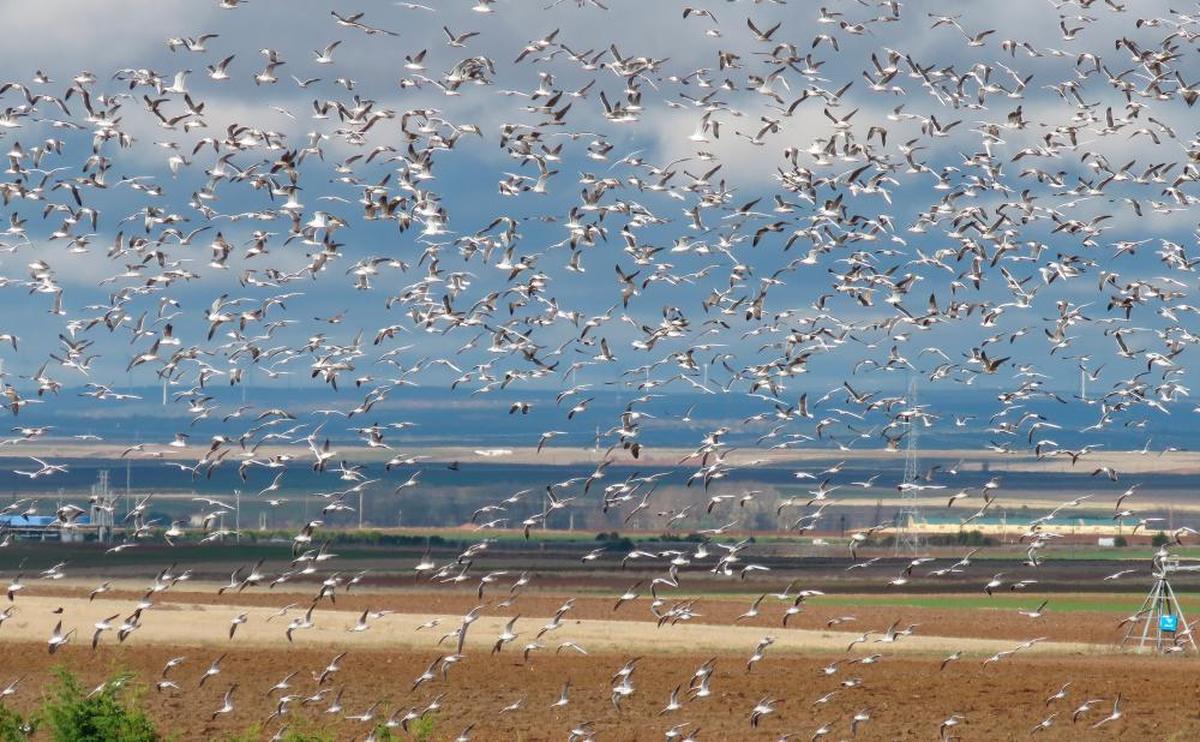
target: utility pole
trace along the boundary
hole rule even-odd
[[[896,525],[895,555],[899,556],[902,552],[915,553],[920,547],[920,535],[915,531],[919,520],[918,499],[916,486],[903,489],[902,502]],[[918,428],[915,422],[917,410],[917,378],[915,374],[910,374],[905,403],[909,413],[906,423],[907,434],[903,482],[911,485],[917,481],[918,454],[917,444]]]
[[[241,533],[240,522],[240,505],[241,489],[234,489],[235,499],[235,542],[240,544]]]

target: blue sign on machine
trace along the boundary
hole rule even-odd
[[[1160,631],[1172,633],[1176,632],[1178,627],[1178,616],[1165,614],[1160,616],[1159,625]]]

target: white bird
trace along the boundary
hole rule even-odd
[[[564,684],[561,690],[559,697],[551,706],[551,708],[558,708],[565,707],[569,702],[569,693],[571,682],[569,678]]]
[[[1023,616],[1033,619],[1041,618],[1045,613],[1045,608],[1049,601],[1043,601],[1036,609],[1030,610],[1018,610],[1018,613]]]
[[[1094,729],[1122,718],[1123,713],[1120,709],[1120,707],[1122,696],[1119,692],[1113,702],[1113,709],[1110,715],[1098,721],[1090,727]]]
[[[219,716],[231,713],[234,709],[232,699],[238,685],[234,682],[224,694],[221,707],[214,711],[210,720],[214,720]]]
[[[62,622],[60,619],[56,624],[51,636],[48,641],[48,650],[51,655],[55,654],[59,648],[69,643],[71,638],[75,632],[74,628],[64,634],[62,631]]]
[[[95,651],[102,633],[113,629],[113,623],[121,614],[115,614],[99,621],[94,624],[95,630],[91,641],[92,650]]]
[[[492,649],[493,654],[500,652],[505,644],[510,643],[519,636],[514,630],[515,623],[520,618],[519,614],[509,621],[502,632],[498,637]]]
[[[315,58],[314,61],[318,64],[332,64],[334,60],[332,55],[335,48],[342,43],[340,40],[336,40],[319,51],[314,51]]]

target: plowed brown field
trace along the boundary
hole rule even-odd
[[[615,709],[609,698],[609,678],[630,656],[624,653],[537,657],[525,665],[515,651],[489,657],[486,650],[472,652],[442,679],[411,692],[410,684],[440,653],[431,651],[351,650],[321,703],[293,710],[283,721],[323,727],[342,739],[363,738],[371,726],[323,713],[338,690],[347,714],[359,714],[375,701],[383,701],[377,721],[384,721],[393,709],[423,708],[434,696],[444,694],[433,724],[433,739],[452,739],[471,724],[473,739],[563,740],[579,722],[591,721],[599,739],[658,740],[669,727],[687,722],[702,729],[701,740],[772,739],[789,732],[807,740],[820,725],[832,724],[831,740],[849,738],[849,717],[867,707],[872,718],[859,729],[858,739],[937,740],[940,720],[959,712],[967,720],[955,729],[963,740],[1026,739],[1031,728],[1052,711],[1060,714],[1044,739],[1196,739],[1200,732],[1200,710],[1193,701],[1200,693],[1200,681],[1194,662],[1142,657],[1017,657],[983,669],[978,660],[955,662],[939,673],[937,658],[897,656],[872,665],[845,666],[828,678],[820,671],[830,660],[791,654],[770,655],[748,674],[742,656],[717,656],[712,697],[686,702],[682,710],[658,716],[671,691],[712,655],[694,654],[646,655],[633,676],[636,693]],[[291,693],[310,695],[317,686],[309,674],[320,671],[334,654],[331,650],[292,647],[233,649],[222,663],[222,672],[198,689],[198,678],[222,648],[189,646],[182,636],[180,646],[104,646],[94,655],[86,646],[70,647],[51,658],[42,646],[23,643],[0,644],[0,673],[28,678],[8,704],[18,709],[34,705],[50,666],[61,661],[95,685],[115,668],[134,670],[142,679],[154,680],[168,657],[187,656],[184,664],[171,672],[182,689],[145,693],[142,702],[164,731],[185,739],[221,739],[261,723],[276,707],[265,691],[291,671],[298,671]],[[1108,714],[1105,703],[1073,725],[1069,713],[1086,698],[1112,698],[1119,691],[1125,693],[1124,718],[1095,731],[1085,726]],[[756,701],[767,693],[783,700],[755,731],[747,719]],[[234,714],[210,721],[227,687],[237,683]],[[851,676],[863,679],[861,687],[839,690],[826,704],[813,703]],[[565,677],[573,682],[567,706],[551,710]],[[1071,680],[1070,698],[1047,706],[1043,700]],[[522,709],[501,715],[499,709],[523,697]],[[283,724],[274,721],[264,728],[267,737]]]
[[[580,596],[562,628],[545,635],[527,663],[520,653],[566,596],[532,591],[505,608],[494,605],[508,595],[503,588],[483,597],[488,605],[469,631],[464,656],[443,675],[413,691],[412,682],[436,659],[453,653],[454,639],[438,644],[466,612],[481,603],[474,591],[414,589],[342,593],[334,606],[325,600],[314,614],[316,626],[287,641],[283,629],[301,610],[267,621],[281,604],[307,606],[312,593],[255,590],[218,596],[209,584],[181,585],[159,596],[140,629],[121,645],[107,632],[94,653],[89,646],[93,621],[128,610],[139,593],[131,583],[89,602],[80,586],[37,584],[16,599],[17,613],[0,627],[0,686],[25,676],[8,705],[21,711],[37,705],[50,679],[49,668],[61,662],[94,686],[119,669],[132,670],[145,690],[141,700],[163,731],[183,739],[222,739],[255,728],[266,739],[286,723],[324,729],[341,739],[364,738],[373,726],[441,695],[441,708],[430,715],[434,739],[453,739],[471,724],[472,739],[562,740],[581,722],[590,722],[599,739],[652,740],[679,723],[701,729],[700,739],[775,739],[787,732],[808,740],[818,728],[829,724],[829,739],[849,739],[851,716],[865,708],[871,719],[859,727],[856,739],[937,740],[941,721],[956,712],[966,720],[951,731],[968,740],[1024,739],[1043,717],[1058,713],[1045,739],[1200,739],[1200,677],[1195,658],[1117,654],[1114,616],[1103,612],[1052,613],[1035,622],[1009,609],[972,608],[959,610],[878,606],[822,606],[819,596],[782,628],[783,603],[768,595],[757,618],[732,625],[750,601],[726,596],[698,599],[694,622],[656,628],[645,597],[614,612],[610,597]],[[266,722],[278,702],[266,690],[290,672],[297,672],[289,692],[305,698],[318,689],[313,677],[340,651],[349,652],[321,701],[308,706],[292,703],[288,715]],[[634,694],[613,706],[610,677],[633,657],[642,657],[633,676]],[[688,700],[686,690],[695,668],[716,657],[711,697]],[[51,658],[44,643],[58,617],[79,632],[71,644]],[[893,644],[873,641],[894,620],[919,624],[913,635]],[[518,615],[518,639],[495,656],[489,648],[509,616]],[[169,676],[181,687],[158,693],[152,687],[168,657],[187,657]],[[768,694],[781,700],[756,730],[748,722],[754,703]],[[982,659],[1036,636],[1046,640],[986,667]],[[1122,719],[1094,730],[1089,725],[1107,715],[1116,692],[1123,692]],[[347,632],[365,609],[396,611],[373,621],[365,632]],[[777,639],[749,673],[745,662],[760,637]],[[211,720],[226,690],[236,682],[234,713]],[[683,709],[660,716],[672,689],[682,685]],[[1070,712],[1088,698],[1105,699],[1073,725]],[[198,688],[203,669],[224,653],[221,673]],[[850,633],[876,632],[868,641],[847,652]],[[567,706],[551,709],[568,677],[572,683]],[[230,641],[229,620],[244,611],[249,618]],[[1069,698],[1046,705],[1045,699],[1069,681]],[[371,723],[348,720],[379,701]],[[848,614],[857,619],[829,629],[827,619]],[[939,671],[942,659],[957,649],[963,658]],[[569,639],[587,650],[586,656],[559,645]],[[325,713],[340,691],[342,712]],[[501,708],[524,698],[520,709],[501,715]],[[417,625],[438,617],[440,625],[418,632]],[[883,656],[872,664],[853,661],[877,653]],[[858,688],[841,686],[852,677],[862,681]],[[836,661],[836,673],[821,671]]]

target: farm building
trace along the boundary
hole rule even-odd
[[[51,516],[40,516],[9,515],[0,517],[0,533],[13,533],[17,538],[25,540],[50,541],[83,541],[85,532],[77,530],[65,530],[55,525],[56,519]],[[75,522],[82,527],[90,524],[90,519],[86,516],[82,516]]]

